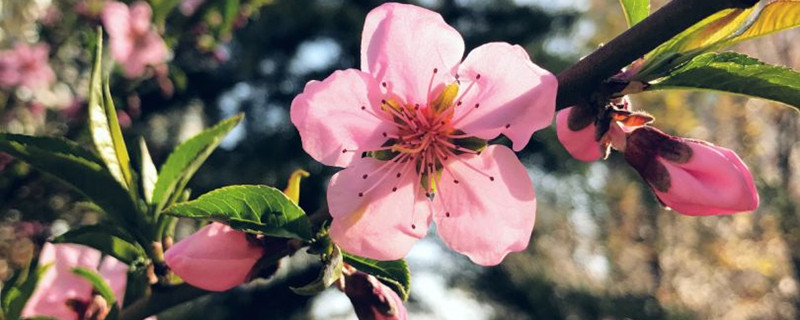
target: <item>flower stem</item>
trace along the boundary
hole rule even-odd
[[[616,74],[624,67],[691,26],[705,18],[721,10],[732,8],[747,8],[756,4],[759,0],[673,0],[647,18],[621,34],[570,67],[558,74],[558,80],[559,86],[556,109],[560,110],[575,105],[588,105],[603,81]]]

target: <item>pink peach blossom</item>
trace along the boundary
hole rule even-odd
[[[159,34],[151,25],[152,10],[146,2],[139,1],[134,3],[130,7],[120,2],[110,2],[105,5],[102,14],[102,20],[110,39],[110,45],[112,57],[123,66],[126,77],[131,78],[142,76],[147,66],[155,66],[164,63],[168,56],[168,49]]]
[[[0,51],[0,86],[9,87],[21,86],[34,89],[49,85],[55,80],[55,75],[48,62],[49,56],[49,47],[45,44],[41,44],[29,45],[25,43],[17,43],[12,50]]]
[[[92,248],[75,244],[53,244],[47,243],[43,246],[39,259],[39,266],[52,264],[39,280],[36,288],[23,309],[21,316],[25,318],[36,317],[51,317],[63,320],[86,318],[83,313],[95,300],[92,285],[85,279],[74,274],[71,270],[76,267],[83,267],[98,271],[112,289],[119,304],[123,301],[127,276],[127,265],[110,256],[103,257],[100,252]]]
[[[291,120],[300,133],[304,149],[315,159],[327,165],[347,167],[332,177],[327,194],[329,209],[333,219],[330,235],[347,252],[380,260],[402,259],[417,240],[424,237],[431,222],[436,221],[438,234],[449,247],[481,265],[497,265],[510,252],[523,250],[527,247],[534,224],[536,203],[534,190],[526,169],[507,146],[498,145],[486,146],[485,142],[502,134],[509,138],[517,152],[525,147],[534,132],[549,125],[554,115],[557,81],[553,75],[532,63],[522,47],[499,42],[482,45],[469,53],[463,61],[464,43],[459,33],[434,12],[411,5],[387,3],[371,11],[366,18],[361,45],[361,70],[350,69],[336,72],[323,81],[311,81],[291,104]]]
[[[197,9],[206,1],[204,0],[182,0],[179,6],[179,9],[182,14],[186,16],[190,16],[194,14]]]
[[[263,254],[263,248],[249,241],[246,234],[221,223],[215,222],[206,226],[187,238],[177,243],[166,251],[165,258],[167,265],[186,282],[196,287],[212,291],[224,291],[232,288],[247,281],[250,271]]]
[[[408,318],[406,309],[402,300],[397,293],[373,276],[362,272],[356,272],[351,275],[345,275],[345,280],[344,291],[352,303],[356,313],[359,319],[392,320],[404,320]]]
[[[751,173],[741,159],[732,151],[703,141],[686,139],[670,136],[653,127],[642,127],[632,132],[627,141],[625,158],[649,184],[660,201],[677,212],[689,215],[707,215],[730,214],[745,211],[752,211],[758,207],[759,198]]]

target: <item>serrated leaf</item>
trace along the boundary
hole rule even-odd
[[[95,54],[89,89],[88,109],[89,117],[89,125],[92,135],[92,139],[97,150],[114,178],[128,189],[131,185],[130,159],[124,142],[107,82],[104,84],[102,78],[102,56],[103,50],[102,31],[98,28]]]
[[[650,11],[650,0],[619,0],[621,6],[629,28],[643,20],[649,15]]]
[[[361,271],[372,275],[391,287],[404,301],[407,300],[410,292],[410,272],[406,263],[403,259],[391,261],[380,261],[354,255],[344,252],[343,256],[346,263]]]
[[[153,194],[158,176],[158,172],[148,150],[146,143],[143,138],[139,138],[140,156],[140,170],[142,189],[146,203],[152,204]]]
[[[77,228],[69,231],[55,238],[52,243],[75,243],[91,247],[116,258],[124,263],[129,265],[141,257],[145,256],[144,250],[136,243],[132,237],[111,226],[105,225],[91,225]]]
[[[699,55],[684,65],[673,71],[670,76],[650,86],[647,90],[682,89],[703,89],[720,91],[768,99],[785,103],[796,108],[800,108],[800,73],[785,67],[766,64],[758,60],[739,53],[727,52],[723,53],[707,53]]]
[[[0,134],[0,150],[28,163],[40,170],[62,180],[95,203],[104,211],[121,227],[134,229],[145,224],[137,219],[141,217],[134,202],[127,191],[109,172],[103,164],[99,163],[96,156],[87,156],[85,150],[81,151],[73,144],[60,139],[26,136],[11,134]]]
[[[168,208],[166,214],[184,218],[217,220],[229,225],[233,228],[245,231],[279,237],[294,238],[309,240],[313,237],[310,221],[302,209],[278,189],[269,186],[257,185],[235,185],[221,188],[207,193],[192,201],[181,203]]]
[[[26,277],[15,286],[3,290],[5,295],[2,298],[2,305],[5,316],[9,319],[18,319],[25,305],[30,297],[33,293],[40,278],[52,265],[52,263],[39,267],[32,264],[26,272]],[[31,269],[36,269],[36,272],[30,272]]]
[[[342,276],[343,262],[342,252],[338,246],[334,246],[333,251],[326,260],[317,279],[308,284],[301,287],[290,287],[291,290],[297,294],[304,295],[315,295],[323,291],[329,287],[334,283]]]
[[[739,42],[800,26],[800,0],[778,0],[764,5],[763,9],[757,12],[758,16],[745,30],[722,43],[722,47],[730,46]]]
[[[169,204],[170,199],[179,196],[192,176],[213,151],[219,144],[227,133],[231,130],[240,122],[243,117],[241,114],[223,121],[211,128],[204,131],[188,140],[177,147],[168,157],[161,169],[153,192],[153,202],[157,207],[156,213]]]

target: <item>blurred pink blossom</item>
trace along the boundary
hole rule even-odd
[[[102,21],[109,35],[111,52],[113,58],[122,65],[126,77],[133,78],[143,75],[147,66],[155,66],[163,64],[168,56],[168,50],[162,38],[151,24],[152,10],[146,2],[139,1],[134,3],[130,7],[120,2],[110,2],[105,5],[102,14]]]
[[[221,223],[215,222],[206,226],[187,238],[180,241],[166,251],[165,260],[170,269],[186,282],[196,287],[212,291],[224,291],[232,288],[247,281],[251,270],[263,254],[264,249],[247,239],[247,234],[241,231],[235,230]]]
[[[25,43],[17,43],[13,49],[0,51],[0,86],[9,87],[23,86],[32,89],[43,87],[51,84],[55,79],[55,75],[48,62],[49,47],[45,44],[41,44],[29,45]]]
[[[647,126],[634,130],[627,139],[625,158],[649,184],[660,201],[677,212],[689,215],[707,215],[728,214],[755,210],[759,203],[759,197],[750,171],[739,157],[731,150],[713,145],[707,142],[670,136],[652,127]]]
[[[311,81],[291,104],[291,120],[300,133],[305,151],[323,164],[347,168],[332,177],[326,196],[333,219],[330,233],[333,240],[347,252],[379,260],[392,260],[404,257],[414,243],[426,235],[429,224],[435,220],[438,234],[449,247],[481,265],[497,265],[508,253],[526,249],[534,225],[536,206],[535,192],[527,171],[511,149],[502,145],[485,146],[486,141],[502,134],[512,141],[514,150],[523,149],[535,131],[549,126],[553,119],[557,81],[551,73],[533,64],[522,47],[500,42],[486,44],[475,49],[464,58],[464,42],[460,34],[445,22],[438,13],[411,5],[387,3],[371,11],[366,19],[361,46],[361,70],[352,69],[337,71],[323,81]]]
[[[71,270],[76,267],[83,267],[98,271],[112,289],[119,304],[123,301],[127,276],[127,265],[112,257],[103,257],[100,252],[92,248],[75,244],[57,244],[45,243],[39,256],[39,266],[51,265],[41,277],[32,295],[26,304],[21,314],[22,318],[41,317],[51,317],[63,320],[73,320],[90,318],[90,314],[84,314],[103,306],[94,306],[101,301],[96,301],[92,285],[85,279],[74,274]]]
[[[182,14],[186,16],[190,16],[194,14],[197,9],[206,1],[204,0],[182,0],[179,6],[179,9]]]

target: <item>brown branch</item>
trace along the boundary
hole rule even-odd
[[[723,9],[736,8],[747,8],[756,4],[759,0],[673,0],[662,8],[595,51],[559,74],[558,78],[559,86],[556,109],[560,110],[570,106],[587,103],[603,81],[616,74],[624,67],[691,26],[705,18]]]

